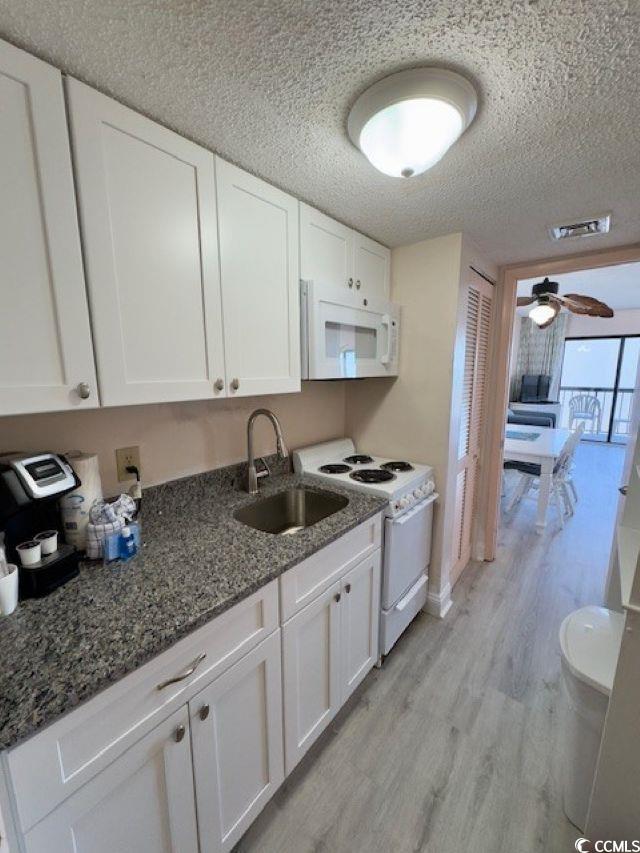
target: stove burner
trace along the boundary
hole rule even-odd
[[[360,454],[357,454],[346,457],[343,461],[346,463],[358,465],[365,464],[369,464],[374,461],[372,457],[368,455]]]
[[[383,463],[380,467],[385,470],[397,472],[405,472],[413,470],[413,466],[409,463],[405,461],[388,461],[390,462]]]
[[[346,473],[352,470],[350,466],[345,464],[337,463],[328,464],[322,465],[319,469],[320,472],[330,474],[341,474]]]
[[[396,479],[395,475],[389,471],[377,469],[362,469],[351,473],[349,476],[353,479],[362,483],[373,484],[385,482]]]

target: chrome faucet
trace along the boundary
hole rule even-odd
[[[249,494],[256,494],[258,491],[258,480],[264,477],[269,476],[270,472],[265,459],[262,460],[264,468],[258,472],[256,468],[253,447],[253,427],[256,419],[262,415],[268,418],[273,425],[276,437],[276,450],[280,459],[286,459],[288,455],[288,451],[284,442],[280,424],[275,414],[269,410],[260,408],[254,411],[249,418],[247,428],[248,461],[247,480],[246,489]]]

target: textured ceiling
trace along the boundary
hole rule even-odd
[[[421,0],[237,0],[0,0],[0,34],[8,39],[387,244],[399,245],[457,230],[466,231],[494,261],[503,262],[578,251],[581,244],[557,245],[548,241],[547,225],[613,210],[612,234],[588,242],[588,249],[640,240],[640,101],[637,82],[640,59],[640,2],[611,0],[451,0],[447,3]],[[438,165],[420,177],[403,181],[379,175],[349,143],[344,126],[350,104],[365,86],[390,72],[420,64],[435,64],[462,71],[476,83],[480,98],[479,112],[470,129]]]
[[[559,294],[578,293],[602,300],[615,310],[640,308],[640,262],[549,276],[559,283]],[[542,280],[538,278],[518,281],[517,290],[519,296],[530,295],[532,285]],[[528,313],[529,308],[523,308],[522,313]]]

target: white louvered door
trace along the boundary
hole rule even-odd
[[[463,381],[455,497],[453,560],[451,584],[454,584],[470,559],[471,554],[472,534],[481,441],[484,427],[486,404],[486,385],[493,312],[493,287],[470,269],[466,301],[464,373]]]

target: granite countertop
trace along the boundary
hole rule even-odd
[[[256,500],[238,487],[243,466],[232,466],[144,490],[142,509],[144,549],[129,563],[110,566],[95,563],[81,565],[80,575],[45,598],[22,601],[12,615],[0,619],[0,749],[9,748],[93,696],[341,535],[382,510],[386,500],[332,484],[331,490],[349,498],[347,507],[292,536],[279,536],[254,530],[232,518],[235,510]],[[275,474],[261,484],[259,498],[297,484],[327,490],[326,480],[284,473]]]

